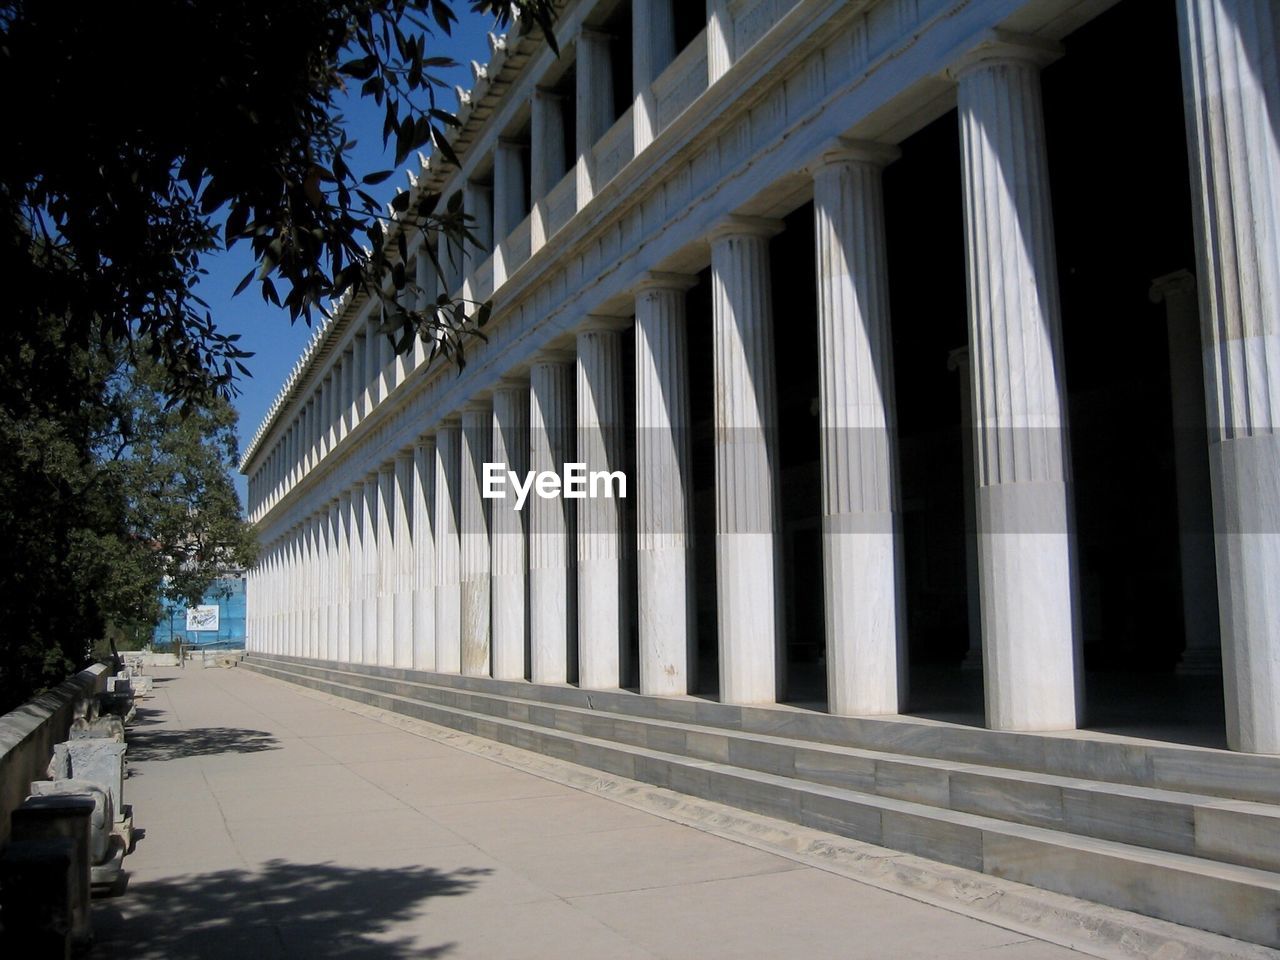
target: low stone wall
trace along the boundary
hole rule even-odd
[[[67,739],[77,700],[91,697],[105,689],[106,680],[112,669],[103,664],[94,664],[63,682],[59,686],[0,717],[0,845],[7,841],[10,828],[10,815],[26,798],[31,780],[44,779],[55,744]]]

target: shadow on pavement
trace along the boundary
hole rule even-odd
[[[456,943],[419,947],[415,936],[390,936],[391,925],[421,916],[422,931],[430,935],[430,917],[423,904],[433,898],[462,896],[474,890],[489,869],[463,868],[446,872],[429,867],[355,868],[330,864],[302,864],[273,859],[256,870],[230,869],[130,885],[124,898],[93,903],[96,943],[91,956],[105,960],[220,958],[250,960],[271,957],[406,958],[446,958]]]
[[[232,753],[252,753],[280,749],[278,740],[269,732],[242,728],[212,727],[186,729],[136,730],[131,726],[128,741],[128,757],[131,762],[167,760]]]

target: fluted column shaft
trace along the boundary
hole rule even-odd
[[[529,516],[530,655],[530,677],[536,683],[565,683],[569,677],[571,656],[576,653],[576,543],[574,502],[563,497],[543,498],[535,494],[526,506]],[[570,360],[542,357],[534,361],[530,374],[530,428],[531,470],[559,472],[575,455],[575,366]]]
[[[595,195],[595,169],[593,151],[596,144],[612,125],[614,104],[610,42],[609,35],[584,27],[580,32],[578,41],[576,102],[577,106],[576,141],[578,156],[577,196],[579,210]]]
[[[442,422],[436,432],[435,526],[435,625],[437,672],[458,673],[461,669],[461,598],[460,543],[461,431],[460,420],[450,419]]]
[[[326,651],[324,655],[326,659],[337,661],[339,657],[340,640],[346,613],[340,602],[341,593],[340,564],[339,558],[341,533],[340,507],[339,500],[336,498],[330,501],[326,516],[326,562],[325,581],[326,601],[329,607],[329,623],[326,638]]]
[[[656,133],[656,106],[651,84],[674,58],[676,53],[673,8],[674,0],[633,0],[632,16],[633,88],[636,92],[633,114],[634,147],[636,155],[652,141]]]
[[[346,663],[352,661],[351,648],[351,594],[350,589],[351,575],[351,495],[349,490],[343,490],[338,498],[335,530],[336,538],[336,573],[334,591],[337,602],[337,619],[336,658],[339,662]]]
[[[620,647],[622,640],[622,552],[620,507],[616,498],[592,495],[589,489],[586,497],[577,501],[579,686],[588,689],[618,688],[620,676]],[[623,416],[622,401],[621,337],[617,330],[593,323],[577,334],[577,403],[578,461],[584,464],[588,478],[597,471],[613,472],[621,469]]]
[[[733,29],[733,19],[730,7],[730,0],[706,0],[708,23],[706,31],[708,50],[708,84],[713,84],[730,69],[734,58]]]
[[[394,546],[393,607],[393,662],[395,666],[409,668],[413,666],[414,602],[414,553],[412,521],[413,450],[405,450],[396,455],[394,466],[392,505],[392,534]]]
[[[777,417],[769,237],[781,228],[776,222],[732,218],[712,232],[713,334],[715,405],[716,546],[721,700],[729,704],[774,703],[782,684],[778,591]]]
[[[522,679],[526,676],[525,655],[527,632],[527,601],[526,522],[529,500],[518,511],[515,493],[507,486],[506,498],[490,501],[492,532],[492,613],[493,648],[492,674],[495,679]],[[492,462],[502,464],[522,478],[528,469],[529,451],[529,385],[522,380],[503,380],[495,390],[493,405],[493,431]]]
[[[1000,44],[980,51],[958,69],[970,328],[980,576],[987,725],[998,730],[1072,729],[1077,721],[1079,620],[1061,325],[1039,77],[1040,64],[1051,56],[1041,47]]]
[[[683,695],[691,689],[696,665],[693,628],[690,418],[685,295],[695,282],[692,278],[674,275],[651,275],[643,281],[636,295],[636,455],[634,485],[638,533],[637,554],[640,693],[648,695]]]
[[[366,478],[363,489],[362,536],[362,589],[363,603],[362,610],[363,664],[379,664],[384,640],[380,632],[379,597],[379,566],[383,544],[379,542],[378,527],[379,473],[375,472]]]
[[[318,517],[314,513],[304,521],[301,556],[302,566],[301,570],[302,596],[304,607],[302,649],[303,656],[312,658],[316,656],[317,640],[320,629],[320,612],[317,601],[318,540]]]
[[[892,351],[881,181],[881,169],[897,152],[874,144],[849,144],[825,154],[814,181],[819,340],[820,419],[828,693],[829,712],[846,715],[897,714],[905,673],[900,540],[900,499],[897,474]]]
[[[461,600],[462,672],[467,675],[486,676],[490,673],[491,645],[491,553],[489,537],[489,502],[482,497],[482,466],[489,458],[492,446],[492,405],[486,400],[471,403],[463,409],[462,422],[460,507],[461,541]]]
[[[350,376],[351,396],[350,429],[354,429],[368,411],[366,372],[366,339],[361,331],[352,338],[352,359]]]
[[[396,565],[396,546],[394,542],[394,462],[381,464],[377,475],[375,540],[377,557],[375,574],[377,646],[376,663],[385,666],[394,665],[394,624]]]
[[[436,670],[435,618],[435,438],[422,438],[415,446],[413,456],[412,500],[413,548],[413,647],[412,666],[419,670]]]
[[[349,663],[364,663],[364,520],[364,492],[363,481],[353,486],[349,492],[348,533],[348,562],[349,566],[346,586],[349,598]]]
[[[1272,0],[1179,0],[1178,12],[1193,197],[1204,362],[1228,742],[1234,750],[1280,754],[1280,564],[1280,129],[1280,12]]]

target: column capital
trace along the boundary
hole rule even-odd
[[[489,390],[480,391],[465,402],[460,408],[462,414],[488,412],[492,410],[492,395]]]
[[[881,168],[898,159],[901,155],[901,151],[896,145],[844,137],[839,137],[825,147],[817,160],[810,167],[810,172],[815,173],[826,167],[850,163],[862,163]]]
[[[1180,294],[1193,294],[1196,288],[1195,275],[1188,270],[1182,269],[1154,279],[1149,289],[1149,300],[1153,303],[1161,303],[1167,300],[1170,296]]]
[[[606,331],[619,332],[627,327],[631,321],[630,316],[588,315],[582,323],[576,328],[575,333],[579,334]]]
[[[634,288],[636,294],[657,290],[680,292],[688,291],[697,285],[698,281],[696,276],[671,272],[651,271],[641,275]]]
[[[968,368],[970,351],[967,343],[948,352],[947,359],[947,371],[952,372]]]
[[[1046,39],[997,29],[990,31],[972,47],[947,68],[946,72],[949,78],[957,81],[967,72],[974,68],[998,62],[1013,62],[1043,67],[1060,58],[1064,52],[1062,44]]]
[[[530,367],[551,366],[566,364],[572,364],[576,358],[575,353],[569,349],[545,348],[536,352],[530,362]]]
[[[395,463],[394,459],[386,461],[379,466],[377,470],[377,476],[380,478],[382,474],[390,473],[394,472],[395,467]]]
[[[732,214],[722,219],[713,226],[707,235],[707,240],[712,243],[734,237],[758,237],[767,239],[782,232],[785,226],[781,220]]]
[[[461,425],[461,420],[460,413],[456,412],[453,412],[441,418],[436,427],[436,431],[452,429],[459,429]]]
[[[598,41],[612,41],[615,35],[610,32],[596,27],[589,26],[584,24],[579,29],[576,35],[578,39],[588,39]]]
[[[553,88],[540,85],[534,87],[534,98],[539,99],[558,102],[565,102],[568,98],[565,94],[558,91]]]
[[[529,389],[530,379],[527,374],[517,373],[509,373],[499,377],[494,387],[494,393],[503,392],[521,391]]]

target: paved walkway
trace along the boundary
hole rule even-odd
[[[139,958],[414,957],[496,960],[527,958],[806,958],[983,958],[989,960],[1079,960],[1079,953],[887,892],[582,792],[353,712],[247,670],[158,670],[157,692],[130,731],[128,797],[144,835],[124,864],[130,879],[124,895],[94,903],[95,957]]]

